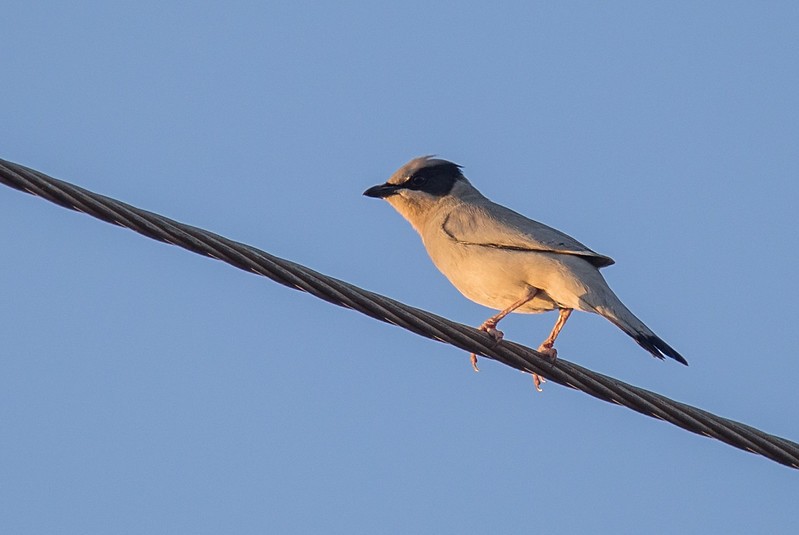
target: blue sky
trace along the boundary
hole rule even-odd
[[[799,132],[799,8],[794,2],[637,3],[633,2],[467,3],[200,3],[13,2],[5,7],[0,59],[0,156],[109,196],[230,237],[460,322],[478,325],[493,312],[463,298],[433,267],[412,229],[387,204],[360,196],[413,156],[435,153],[464,165],[466,175],[490,198],[558,228],[617,261],[604,275],[627,305],[691,363],[689,368],[653,359],[605,319],[575,313],[557,343],[562,358],[796,441],[799,437],[795,310],[797,245],[796,216]],[[270,282],[7,188],[0,188],[0,333],[0,530],[9,533],[477,533],[790,532],[799,521],[797,471],[550,383],[537,395],[528,377],[486,360],[475,375],[465,354]],[[507,338],[537,347],[556,317],[514,315],[502,322]]]

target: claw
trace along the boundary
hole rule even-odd
[[[552,360],[553,364],[557,357],[558,351],[553,347],[551,343],[545,342],[538,347],[537,351]],[[535,387],[537,391],[542,392],[541,384],[545,383],[547,381],[545,379],[537,374],[533,373],[533,380]]]
[[[474,352],[470,354],[470,359],[472,367],[475,372],[479,372],[479,369],[477,363],[477,356]]]
[[[537,374],[533,373],[533,375],[532,373],[534,385],[535,387],[538,392],[542,392],[541,384],[546,382],[546,380],[542,377]]]
[[[504,337],[504,333],[496,328],[496,323],[490,320],[486,320],[478,329],[485,332],[495,340],[495,343],[499,343]],[[474,353],[470,353],[470,361],[473,368],[475,372],[480,372],[477,364],[477,355]]]

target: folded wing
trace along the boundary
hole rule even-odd
[[[614,260],[607,256],[596,253],[573,238],[555,229],[526,217],[503,206],[492,203],[486,206],[461,204],[450,212],[443,223],[443,229],[452,239],[465,244],[529,251],[537,251],[580,256],[598,268],[605,267],[613,264]]]

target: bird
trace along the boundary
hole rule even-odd
[[[651,330],[627,308],[610,288],[599,270],[615,263],[611,258],[593,251],[569,235],[491,201],[477,190],[465,176],[461,165],[433,156],[421,156],[411,160],[398,169],[385,183],[368,188],[362,195],[385,200],[417,231],[431,260],[458,291],[471,301],[498,311],[478,327],[500,343],[504,334],[496,328],[498,323],[510,313],[540,313],[557,310],[558,318],[550,334],[538,348],[539,352],[554,360],[557,356],[555,342],[573,310],[598,314],[613,323],[653,356],[662,360],[667,356],[687,366],[686,359]],[[541,377],[533,373],[536,389],[540,390]],[[471,353],[471,364],[478,371],[476,354]]]

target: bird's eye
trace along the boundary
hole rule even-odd
[[[427,181],[427,177],[418,175],[413,177],[412,177],[410,181],[412,185],[416,186],[420,186],[425,184]]]

